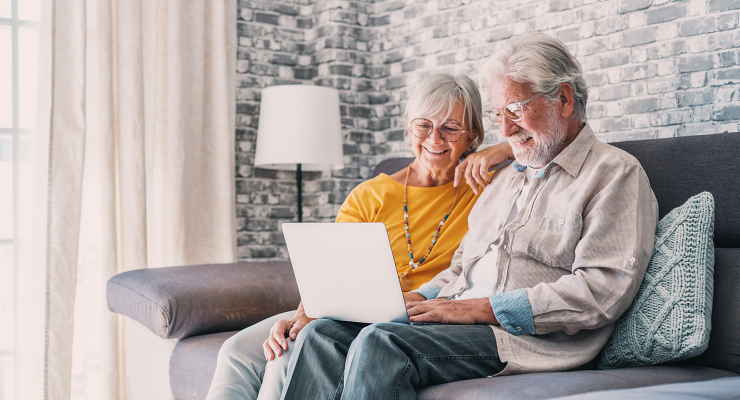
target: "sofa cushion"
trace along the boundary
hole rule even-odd
[[[698,366],[680,364],[671,366],[653,366],[628,368],[604,371],[582,371],[528,374],[469,380],[431,387],[420,391],[418,400],[431,400],[456,398],[493,400],[514,398],[518,400],[543,399],[593,391],[641,387],[668,383],[693,382],[728,377],[740,377],[740,375],[723,370]],[[181,340],[175,348],[170,361],[170,383],[175,398],[179,400],[204,400],[206,396],[215,372],[218,353],[223,343],[238,332],[234,331],[193,337]]]
[[[715,400],[733,400],[737,399],[740,392],[740,377],[729,377],[700,382],[682,383],[661,385],[639,388],[619,390],[601,391],[577,395],[562,397],[558,397],[557,400],[589,400],[593,399],[606,400],[621,400],[625,399],[636,400],[690,400],[701,399],[706,400],[710,399]]]
[[[174,397],[179,400],[205,400],[215,373],[218,353],[223,343],[239,331],[233,331],[192,337],[179,341],[172,353],[169,366],[170,384]]]
[[[714,251],[712,238],[714,218],[714,202],[711,194],[705,192],[692,197],[683,205],[673,210],[662,219],[657,226],[654,251],[641,286],[632,305],[617,322],[615,331],[603,350],[599,365],[601,369],[643,365],[652,365],[689,358],[698,355],[707,348],[711,327]]]
[[[714,298],[712,316],[712,330],[707,351],[696,357],[685,362],[715,368],[720,368],[740,374],[740,323],[740,273],[740,249],[716,248],[715,256]]]
[[[252,324],[282,312],[295,309],[300,302],[300,298],[290,262],[251,262],[241,263],[144,269],[120,273],[109,280],[107,288],[107,302],[110,310],[131,317],[162,338],[183,338],[196,335],[242,329]]]
[[[729,371],[688,365],[676,365],[672,366],[647,366],[618,369],[524,374],[477,379],[455,382],[426,388],[419,392],[418,400],[445,400],[449,399],[484,400],[526,400],[545,399],[602,390],[624,389],[671,383],[703,381],[713,379],[740,376]]]

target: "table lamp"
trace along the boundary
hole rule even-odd
[[[302,223],[302,171],[320,171],[332,168],[340,170],[343,166],[343,143],[340,119],[338,90],[332,88],[309,85],[281,85],[262,89],[259,122],[254,166],[265,169],[284,170],[295,170],[297,189],[297,221]]]

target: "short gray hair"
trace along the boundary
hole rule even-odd
[[[461,156],[463,158],[476,151],[484,139],[484,132],[482,120],[482,107],[480,91],[474,81],[466,76],[455,76],[445,73],[439,73],[428,76],[417,85],[407,103],[404,116],[407,124],[411,118],[451,114],[458,102],[462,100],[464,107],[465,123],[467,127],[468,137],[475,131],[477,132],[470,145]],[[406,143],[410,146],[408,128],[406,134]]]
[[[528,33],[512,39],[505,43],[481,68],[480,83],[482,87],[488,88],[493,80],[500,78],[507,77],[517,82],[530,84],[533,91],[550,100],[555,100],[554,93],[564,82],[572,87],[575,102],[573,118],[582,123],[586,123],[586,106],[588,98],[588,89],[583,76],[580,64],[561,41],[542,33]]]

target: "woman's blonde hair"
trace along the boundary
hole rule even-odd
[[[468,139],[475,135],[470,145],[460,157],[463,158],[477,150],[484,138],[484,132],[482,120],[482,106],[480,93],[474,81],[466,76],[455,76],[445,73],[439,73],[427,77],[418,84],[407,103],[404,116],[407,124],[414,118],[435,116],[442,115],[449,116],[460,100],[464,106],[464,128],[468,133]],[[411,147],[410,136],[407,127],[405,137],[407,146]]]

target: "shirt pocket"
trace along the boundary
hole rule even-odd
[[[515,231],[512,243],[512,252],[527,255],[549,266],[570,269],[575,260],[575,249],[580,239],[583,225],[582,216],[576,212],[559,216],[541,217],[530,221]]]

